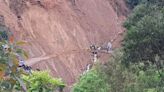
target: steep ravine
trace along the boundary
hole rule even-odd
[[[101,45],[111,40],[115,40],[113,44],[115,48],[121,45],[120,44],[122,35],[121,34],[125,31],[122,27],[122,23],[125,18],[127,13],[127,9],[125,5],[124,0],[0,0],[0,15],[4,16],[6,25],[11,29],[15,36],[17,40],[27,40],[30,44],[23,47],[25,49],[29,52],[30,57],[26,64],[32,65],[34,69],[38,68],[42,70],[49,69],[52,75],[58,77],[62,77],[66,83],[70,86],[74,83],[76,79],[84,69],[88,63],[91,63],[90,57],[90,53],[87,49],[92,44]],[[102,55],[102,60],[107,62],[108,55]]]

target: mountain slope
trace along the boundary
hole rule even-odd
[[[121,39],[120,33],[123,33],[124,30],[121,25],[126,16],[128,10],[125,5],[124,0],[0,0],[0,15],[3,15],[5,19],[6,25],[11,29],[18,40],[27,40],[30,44],[23,47],[25,49],[29,52],[30,56],[30,60],[27,60],[27,64],[32,65],[34,69],[38,68],[42,70],[49,69],[51,70],[52,75],[62,77],[67,84],[70,85],[75,82],[75,80],[85,68],[88,63],[91,63],[90,57],[90,52],[87,50],[91,44],[101,45],[112,40],[116,40],[113,42],[114,47],[118,47]],[[108,55],[103,55],[102,57],[104,61],[110,56]]]

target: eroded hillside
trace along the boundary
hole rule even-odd
[[[91,63],[90,57],[90,53],[86,49],[92,44],[101,45],[114,39],[113,47],[118,47],[121,39],[121,35],[124,30],[122,27],[122,23],[127,13],[127,9],[125,6],[124,0],[0,0],[0,15],[4,16],[5,22],[8,27],[12,30],[17,40],[27,40],[30,44],[23,47],[29,52],[30,58],[27,62],[27,64],[32,65],[34,69],[38,68],[42,70],[48,69],[52,71],[52,75],[62,77],[67,84],[70,85],[74,83],[76,79],[85,68],[88,63]],[[107,60],[108,56],[107,54],[106,56],[102,56],[103,60]]]

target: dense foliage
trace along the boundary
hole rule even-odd
[[[127,28],[127,33],[124,40],[124,48],[123,46],[124,53],[122,62],[126,65],[130,65],[130,66],[134,64],[138,66],[139,67],[139,71],[142,71],[142,75],[139,75],[137,76],[139,81],[138,84],[143,82],[144,81],[141,88],[145,89],[146,88],[153,88],[155,89],[151,92],[163,92],[164,90],[164,46],[164,19],[164,0],[150,0],[145,3],[143,3],[137,6],[136,7],[133,11],[133,12],[125,23],[125,27]],[[149,80],[146,80],[146,78],[149,78]]]
[[[74,85],[74,87],[73,92],[163,92],[164,90],[164,83],[162,78],[159,74],[156,68],[156,66],[151,66],[147,67],[148,69],[144,71],[142,70],[144,67],[143,63],[137,64],[131,64],[127,69],[122,63],[122,58],[123,54],[121,50],[117,51],[116,52],[111,58],[109,62],[104,65],[99,65],[99,64],[87,73],[80,78],[79,82]],[[162,75],[164,75],[164,72],[162,72]]]
[[[148,60],[154,63],[155,61],[155,56],[158,55],[162,58],[163,58],[164,48],[164,29],[164,14],[163,16],[162,11],[157,11],[157,10],[150,14],[150,13],[147,15],[141,18],[138,22],[133,25],[135,26],[130,26],[125,39],[125,43],[124,46],[126,61],[137,62],[144,61]],[[154,9],[153,9],[151,10],[156,10]],[[129,24],[127,25],[132,25],[130,24]]]
[[[61,79],[57,79],[50,76],[49,73],[50,72],[44,71],[33,71],[31,75],[23,75],[22,78],[24,81],[27,88],[27,91],[30,92],[54,92],[56,90],[60,90],[58,89],[62,90],[65,86],[65,85],[62,81]],[[15,89],[20,90],[20,86],[18,84],[15,88]]]
[[[3,25],[0,25],[0,67],[1,65],[0,70],[0,79],[1,85],[0,83],[1,88],[0,86],[0,91],[6,91],[13,90],[14,84],[15,86],[16,82],[18,82],[23,90],[26,90],[26,88],[21,78],[21,74],[25,73],[20,68],[19,70],[17,69],[19,61],[18,56],[24,56],[22,57],[27,58],[27,53],[23,50],[16,47],[22,42],[14,42],[13,40],[13,36],[8,33],[9,31],[7,27]]]
[[[93,69],[95,70],[92,70],[88,72],[82,76],[77,84],[75,84],[75,86],[73,90],[73,92],[107,92],[109,90],[109,86],[106,82],[104,78],[104,74],[99,72],[100,71]]]
[[[164,7],[162,6],[161,6],[164,2],[163,0],[159,0],[153,1],[151,0],[147,3],[139,5],[135,8],[133,12],[130,16],[125,24],[125,26],[127,29],[127,33],[124,40],[124,60],[123,60],[125,64],[133,63],[144,62],[145,67],[146,66],[155,64],[158,69],[163,71],[163,63],[164,55],[163,57],[164,51],[164,47],[163,49],[164,43]],[[158,58],[160,59],[157,59]]]

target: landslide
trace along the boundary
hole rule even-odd
[[[87,50],[91,44],[101,45],[110,41],[114,40],[113,44],[114,48],[118,47],[120,46],[120,42],[122,38],[122,34],[124,31],[122,24],[126,17],[128,10],[125,5],[124,0],[0,0],[0,15],[4,16],[5,22],[6,24],[14,34],[17,40],[25,40],[31,44],[22,47],[29,53],[30,58],[27,60],[27,64],[32,65],[34,69],[38,68],[42,70],[50,69],[52,75],[58,77],[62,77],[68,85],[72,85],[77,77],[83,72],[87,64],[91,62],[91,56],[89,51]],[[109,55],[102,55],[102,60],[106,61]]]

